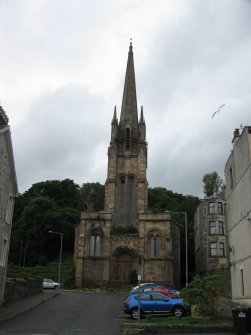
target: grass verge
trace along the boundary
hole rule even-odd
[[[193,324],[225,324],[230,322],[228,320],[222,319],[211,320],[211,319],[203,317],[196,317],[188,316],[180,318],[169,316],[171,317],[161,316],[149,316],[151,317],[146,317],[139,322],[143,323],[147,323],[166,324]]]

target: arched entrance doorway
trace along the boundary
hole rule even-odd
[[[136,250],[132,248],[122,246],[115,249],[112,254],[110,280],[114,282],[121,283],[129,283],[133,272],[137,272],[138,262],[138,254]]]

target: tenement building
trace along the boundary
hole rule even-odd
[[[11,235],[12,217],[14,204],[14,200],[18,192],[17,185],[16,175],[15,170],[14,158],[11,138],[10,127],[8,123],[8,118],[5,112],[0,105],[0,306],[3,302],[5,282],[7,266],[9,245]]]
[[[195,246],[195,270],[196,274],[204,275],[213,270],[218,270],[220,269],[228,272],[229,268],[229,245],[228,240],[227,217],[227,209],[224,190],[222,192],[200,200],[195,213],[194,220]]]
[[[245,126],[240,135],[239,129],[235,129],[233,140],[233,149],[225,166],[226,196],[228,211],[228,220],[229,242],[230,255],[231,273],[232,295],[232,299],[237,300],[242,304],[247,304],[251,307],[251,220],[251,126]]]
[[[108,150],[108,164],[107,179],[105,185],[105,199],[104,210],[100,212],[82,212],[80,225],[76,228],[75,243],[76,286],[80,287],[91,283],[100,284],[127,283],[136,275],[141,275],[141,279],[145,281],[156,281],[161,282],[179,287],[180,271],[180,245],[179,228],[171,220],[170,213],[152,213],[147,209],[148,201],[148,185],[146,173],[147,167],[147,155],[146,126],[142,106],[139,119],[138,114],[133,52],[132,45],[130,44],[125,80],[120,119],[117,118],[117,112],[115,108],[111,126],[111,138]]]

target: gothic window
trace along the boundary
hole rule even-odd
[[[120,225],[133,225],[133,221],[135,217],[136,202],[135,187],[136,182],[135,181],[135,177],[130,175],[128,176],[123,175],[119,177],[118,182],[118,193],[117,197],[118,209],[118,220]]]
[[[210,221],[209,224],[209,234],[211,235],[215,235],[217,233],[216,230],[216,222],[214,221]]]
[[[119,180],[119,222],[120,224],[124,224],[125,223],[124,220],[125,219],[124,214],[124,208],[125,200],[124,202],[125,196],[124,197],[125,189],[125,177],[123,176],[121,176]]]
[[[160,240],[159,235],[155,234],[151,234],[149,240],[149,244],[150,258],[159,257],[160,251]]]
[[[134,191],[133,193],[134,185],[134,178],[131,176],[129,176],[128,179],[128,184],[127,201],[127,209],[128,225],[132,225],[132,219],[133,207]]]
[[[90,256],[97,257],[101,256],[100,255],[101,249],[100,251],[101,241],[100,232],[96,229],[92,231],[90,239]]]

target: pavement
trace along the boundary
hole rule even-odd
[[[22,298],[11,302],[5,305],[0,307],[0,322],[11,319],[17,315],[21,314],[41,304],[59,295],[60,295],[60,291],[54,290],[45,290],[28,297]]]

